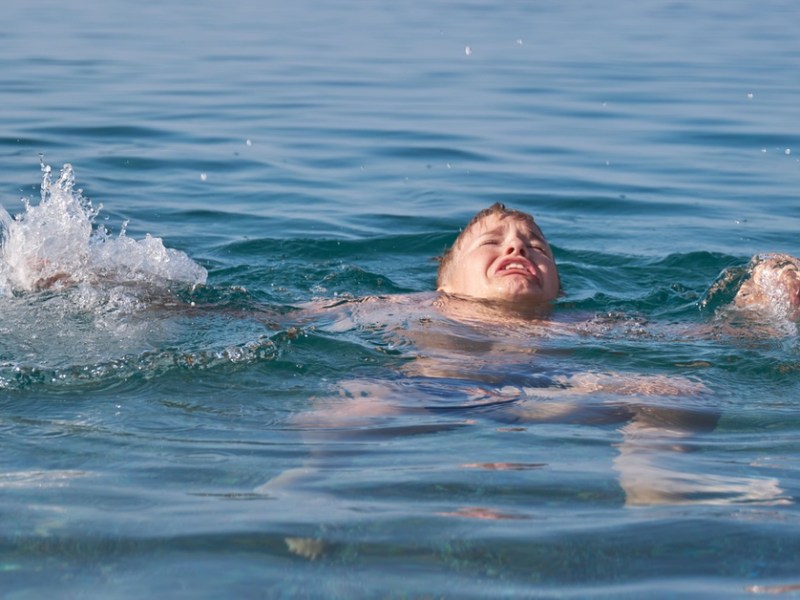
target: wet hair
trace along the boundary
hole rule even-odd
[[[466,235],[477,225],[489,216],[497,216],[501,218],[511,218],[520,220],[526,223],[533,231],[539,232],[541,231],[531,215],[522,211],[507,208],[504,204],[497,202],[487,208],[483,209],[474,216],[460,233],[454,242],[440,257],[436,283],[437,289],[443,285],[449,275],[449,271],[455,254],[460,248]]]

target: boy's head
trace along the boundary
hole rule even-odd
[[[507,209],[503,204],[496,203],[475,215],[450,248],[443,255],[437,275],[437,290],[450,294],[512,304],[521,308],[554,300],[558,296],[560,289],[559,278],[552,252],[541,231],[529,214],[519,211]]]

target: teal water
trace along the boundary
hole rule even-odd
[[[436,2],[120,2],[10,2],[0,7],[0,203],[17,221],[4,223],[5,254],[0,277],[0,589],[7,598],[272,597],[737,597],[763,593],[798,594],[798,336],[791,322],[769,333],[746,323],[724,328],[735,282],[753,254],[770,251],[798,254],[800,159],[797,15],[793,2]],[[548,324],[466,324],[446,318],[429,305],[438,256],[473,213],[496,200],[534,213],[554,248],[565,292]],[[587,373],[689,380],[705,389],[662,394],[572,393],[558,379]],[[53,289],[35,289],[18,259],[68,277]],[[401,304],[357,303],[360,297],[400,295]],[[67,162],[74,170],[75,186],[55,183]],[[644,415],[655,425],[643,433],[630,426]],[[297,309],[309,303],[332,307],[307,314]]]

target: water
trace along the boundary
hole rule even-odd
[[[0,490],[0,587],[7,598],[260,597],[729,597],[798,592],[798,344],[793,322],[752,323],[727,309],[751,255],[762,252],[798,253],[800,152],[796,12],[791,2],[488,2],[112,2],[5,2],[0,10],[0,200],[6,209],[0,293]],[[473,213],[496,200],[534,213],[554,248],[566,293],[548,323],[465,323],[449,319],[431,305],[437,257]],[[624,393],[625,378],[650,377],[660,394]],[[584,395],[560,384],[566,381],[607,388]],[[374,295],[406,298],[398,303],[352,301]]]

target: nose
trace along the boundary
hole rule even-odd
[[[524,241],[517,237],[512,237],[506,244],[505,254],[510,256],[517,254],[522,256],[526,256],[526,245]]]

